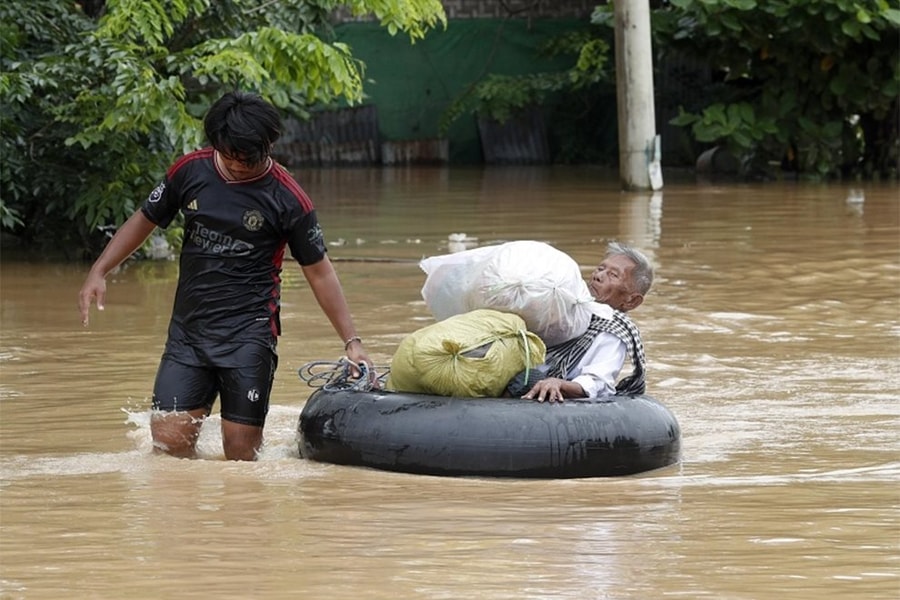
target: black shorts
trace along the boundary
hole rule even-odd
[[[221,401],[221,415],[224,420],[259,427],[264,426],[269,404],[269,400],[277,364],[277,355],[269,348],[254,344],[245,344],[228,357],[228,363],[244,365],[239,367],[216,366],[215,360],[198,367],[177,362],[170,354],[164,354],[160,363],[154,386],[152,402],[154,409],[165,412],[188,411],[204,408],[208,415],[218,394]]]

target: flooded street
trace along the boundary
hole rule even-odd
[[[530,481],[417,476],[310,462],[299,458],[295,431],[301,408],[312,390],[296,374],[309,361],[339,359],[343,349],[294,262],[285,260],[280,359],[260,462],[224,462],[217,406],[201,432],[199,460],[179,460],[150,453],[149,398],[169,319],[177,274],[177,262],[131,262],[110,278],[105,312],[93,312],[89,329],[81,327],[76,297],[89,265],[2,260],[0,287],[0,600],[211,598],[646,600],[655,598],[895,600],[900,597],[900,191],[895,184],[796,183],[726,184],[668,182],[657,194],[622,193],[614,173],[584,168],[433,169],[296,171],[297,177],[314,202],[360,333],[375,364],[386,366],[403,336],[433,321],[419,293],[425,279],[418,260],[466,247],[528,239],[547,242],[570,254],[589,274],[611,239],[633,244],[649,255],[658,273],[654,287],[632,317],[641,330],[649,364],[647,393],[670,407],[682,427],[682,461],[676,466],[626,478]]]

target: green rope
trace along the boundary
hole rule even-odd
[[[527,331],[523,329],[519,329],[518,332],[521,336],[523,341],[525,353],[526,360],[525,361],[525,381],[527,382],[529,378],[530,370],[530,344],[528,344]]]

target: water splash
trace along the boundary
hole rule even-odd
[[[132,447],[120,452],[79,453],[62,456],[38,456],[21,454],[0,458],[0,485],[25,478],[38,477],[78,476],[111,473],[134,474],[158,468],[162,461],[176,461],[180,463],[215,461],[224,464],[238,464],[225,461],[222,447],[221,418],[218,414],[211,415],[203,424],[197,446],[197,457],[195,461],[184,461],[155,453],[150,427],[152,411],[123,408],[122,412],[126,415],[124,423],[130,428],[124,434]],[[264,471],[271,476],[285,475],[295,477],[301,472],[322,470],[300,459],[296,429],[300,407],[272,405],[270,409],[265,430],[264,442],[257,461],[252,468]],[[267,463],[267,467],[259,467],[259,463]]]

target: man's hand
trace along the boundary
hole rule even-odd
[[[563,388],[568,382],[566,380],[558,378],[545,378],[536,383],[529,392],[522,396],[525,399],[533,399],[539,402],[549,401],[550,402],[564,402],[564,393]]]
[[[348,350],[347,355],[353,365],[351,368],[351,375],[356,378],[360,378],[364,375],[367,376],[369,385],[377,389],[379,386],[378,377],[374,365],[364,349],[361,342],[351,344]],[[361,369],[358,365],[365,365],[366,369]]]
[[[89,315],[91,304],[96,300],[97,309],[102,311],[105,307],[106,287],[106,281],[104,277],[98,274],[91,272],[85,281],[79,293],[79,308],[83,326],[88,326],[89,322]]]

